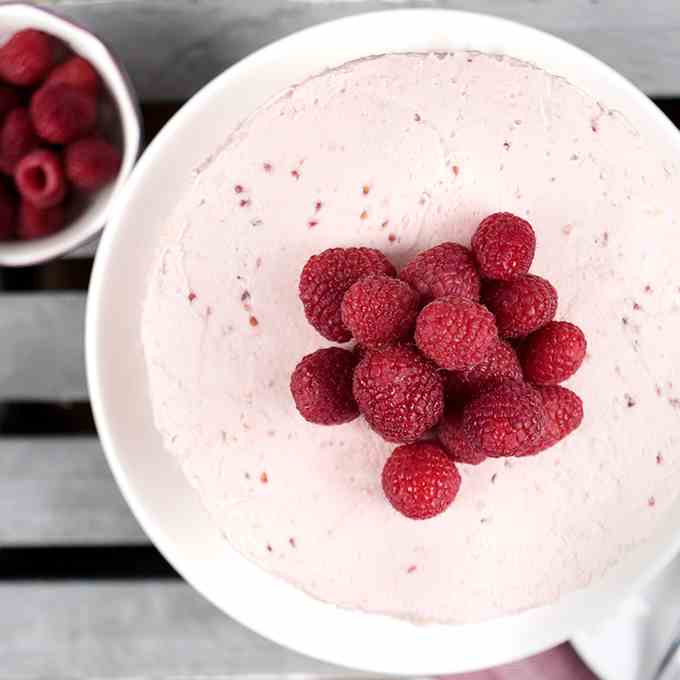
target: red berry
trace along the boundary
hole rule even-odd
[[[498,335],[493,315],[481,305],[465,298],[451,296],[434,300],[423,309],[416,322],[415,341],[420,351],[440,366],[449,370],[459,370],[468,368],[480,363]]]
[[[67,84],[85,91],[93,95],[98,93],[100,82],[99,76],[97,72],[90,62],[79,56],[74,56],[63,63],[54,68],[49,75],[45,83],[47,85],[51,85],[60,83]]]
[[[443,385],[435,366],[420,356],[413,348],[403,345],[399,345],[367,353],[354,372],[353,393],[360,410],[371,427],[387,441],[413,443],[438,422],[443,412]]]
[[[543,436],[545,424],[545,414],[542,401],[538,392],[530,385],[511,380],[507,380],[492,389],[483,392],[464,407],[462,427],[465,436],[472,446],[491,457],[497,457],[521,455],[532,448]]]
[[[457,468],[437,443],[431,442],[421,442],[397,447],[392,453],[385,464],[382,474],[382,485],[385,496],[395,509],[408,518],[419,520],[431,518],[441,513],[449,507],[455,498],[460,488],[461,478]]]
[[[547,416],[556,428],[555,434],[561,439],[576,429],[581,424],[583,417],[583,407],[582,400],[573,391],[561,386],[538,386],[537,389],[543,401]]]
[[[527,274],[507,282],[488,282],[484,289],[484,297],[487,307],[495,315],[499,333],[503,337],[509,338],[525,336],[543,326],[553,319],[557,308],[557,293],[554,287],[546,280],[535,275]]]
[[[352,378],[357,359],[353,352],[342,348],[332,347],[319,350],[303,358],[295,369],[291,377],[290,388],[298,410],[305,420],[322,425],[334,425],[350,422],[360,414],[352,393]]]
[[[521,366],[514,348],[506,341],[496,339],[488,350],[480,363],[473,367],[463,371],[449,372],[444,379],[446,396],[451,399],[458,400],[466,400],[476,395],[481,391],[505,379],[522,380],[523,376]]]
[[[55,233],[64,226],[65,218],[63,203],[44,210],[36,207],[23,199],[20,206],[20,212],[19,221],[17,229],[17,238],[24,240],[30,240],[45,237]]]
[[[445,413],[439,425],[438,432],[439,440],[451,459],[455,462],[473,465],[477,465],[484,461],[487,457],[484,452],[473,447],[467,439],[462,430],[462,412],[455,408],[449,408]]]
[[[9,86],[0,85],[0,120],[11,110],[18,107],[21,103],[21,98],[17,89]]]
[[[67,176],[75,187],[85,190],[97,190],[115,178],[119,172],[121,161],[120,152],[113,145],[102,139],[94,137],[88,137],[70,144],[65,150],[65,164]]]
[[[478,302],[480,294],[480,281],[473,256],[469,250],[456,243],[445,242],[419,254],[401,270],[399,277],[408,283],[420,293],[424,302],[429,302],[433,299],[453,295],[467,298]]]
[[[5,117],[0,130],[0,169],[7,174],[13,174],[17,163],[28,153],[37,147],[39,142],[32,125],[28,111],[21,106],[10,111]]]
[[[510,213],[496,213],[489,216],[481,222],[472,239],[472,248],[481,274],[484,278],[503,280],[510,280],[528,272],[534,257],[536,245],[536,238],[532,227],[528,222]]]
[[[306,316],[310,324],[323,336],[329,340],[337,342],[348,342],[352,337],[341,318],[341,305],[343,297],[352,284],[368,274],[384,274],[390,276],[395,276],[394,267],[380,251],[368,248],[333,248],[311,257],[305,265],[302,271],[299,284],[299,296],[303,303]]]
[[[579,427],[583,419],[583,402],[573,391],[558,385],[550,385],[548,386],[540,386],[536,388],[543,402],[545,413],[545,429],[543,435],[534,446],[525,451],[522,455],[533,455],[551,447]]]
[[[34,128],[39,136],[50,143],[59,144],[65,144],[73,141],[89,133],[95,125],[97,117],[97,104],[95,96],[85,91],[64,83],[59,83],[42,87],[33,94],[30,105],[30,113]]]
[[[383,275],[368,275],[353,284],[344,295],[341,307],[341,315],[342,321],[357,342],[368,348],[375,348],[394,343],[408,333],[414,323],[419,310],[419,294],[407,284],[398,279]]]
[[[62,202],[66,193],[66,182],[60,158],[53,151],[46,149],[37,149],[26,155],[18,164],[15,171],[15,181],[18,189],[23,198],[37,207],[43,209],[50,208]]]
[[[6,187],[4,183],[0,183],[0,241],[8,240],[14,236],[16,227],[16,202],[15,198]]]
[[[357,363],[361,361],[371,350],[357,343],[352,350],[356,358]]]
[[[34,85],[43,79],[47,75],[53,64],[53,42],[51,37],[45,33],[32,29],[27,29],[15,33],[0,49],[0,77],[7,82],[22,86]]]
[[[553,321],[530,335],[526,340],[522,348],[521,356],[525,379],[535,384],[547,385],[560,383],[572,376],[579,368],[585,356],[587,345],[586,339],[580,328],[568,322],[557,322]]]

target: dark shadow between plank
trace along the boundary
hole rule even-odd
[[[58,546],[22,547],[24,546],[0,547],[0,582],[29,581],[62,581],[172,579],[178,579],[179,575],[153,546],[124,545],[126,546]]]
[[[7,436],[86,435],[90,436],[96,434],[96,429],[89,402],[48,402],[15,401],[11,402],[0,402],[0,435]]]
[[[680,127],[680,98],[652,98],[652,100],[679,129]]]
[[[93,263],[91,258],[57,259],[42,265],[14,268],[0,268],[0,291],[5,292],[32,291],[41,290],[87,290]]]

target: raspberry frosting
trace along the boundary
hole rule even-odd
[[[561,79],[513,59],[461,52],[447,55],[394,55],[356,61],[311,79],[269,102],[229,136],[214,140],[217,151],[188,188],[167,228],[146,297],[142,329],[155,421],[166,445],[193,485],[225,539],[250,560],[318,598],[340,606],[423,621],[472,622],[545,603],[597,579],[653,532],[680,490],[680,355],[680,295],[677,262],[679,200],[677,171],[664,148],[653,148],[623,117]],[[585,418],[577,431],[540,456],[460,466],[462,483],[454,505],[428,522],[413,522],[397,514],[382,495],[379,474],[392,449],[361,420],[328,429],[301,420],[288,390],[289,375],[301,357],[326,344],[307,322],[297,295],[297,279],[308,257],[330,247],[364,246],[382,249],[401,267],[420,251],[447,240],[467,245],[482,217],[499,210],[515,213],[534,225],[538,245],[532,271],[550,280],[561,293],[556,317],[578,323],[588,338],[588,354],[579,372],[565,384],[584,398]]]

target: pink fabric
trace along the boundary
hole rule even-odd
[[[564,644],[550,650],[532,657],[513,663],[482,671],[442,677],[441,680],[599,680],[596,676],[587,668],[569,644]]]

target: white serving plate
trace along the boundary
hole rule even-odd
[[[153,424],[140,333],[142,303],[157,250],[162,225],[191,181],[191,170],[200,164],[238,122],[278,91],[317,72],[355,58],[387,52],[470,49],[513,55],[566,78],[620,111],[660,149],[676,148],[680,159],[680,135],[658,109],[630,83],[590,55],[552,36],[498,18],[446,10],[400,10],[352,17],[308,29],[262,49],[223,73],[186,104],[147,149],[116,205],[99,248],[91,282],[87,318],[86,345],[90,394],[99,432],[113,472],[134,513],[155,544],[190,584],[226,613],[266,637],[314,657],[351,667],[398,674],[433,674],[477,669],[524,657],[558,643],[612,611],[623,601],[625,595],[664,566],[680,546],[680,503],[674,509],[654,540],[635,551],[602,581],[560,600],[557,604],[480,624],[461,626],[418,626],[388,617],[344,610],[315,600],[246,561],[223,540],[170,455],[165,452]]]

